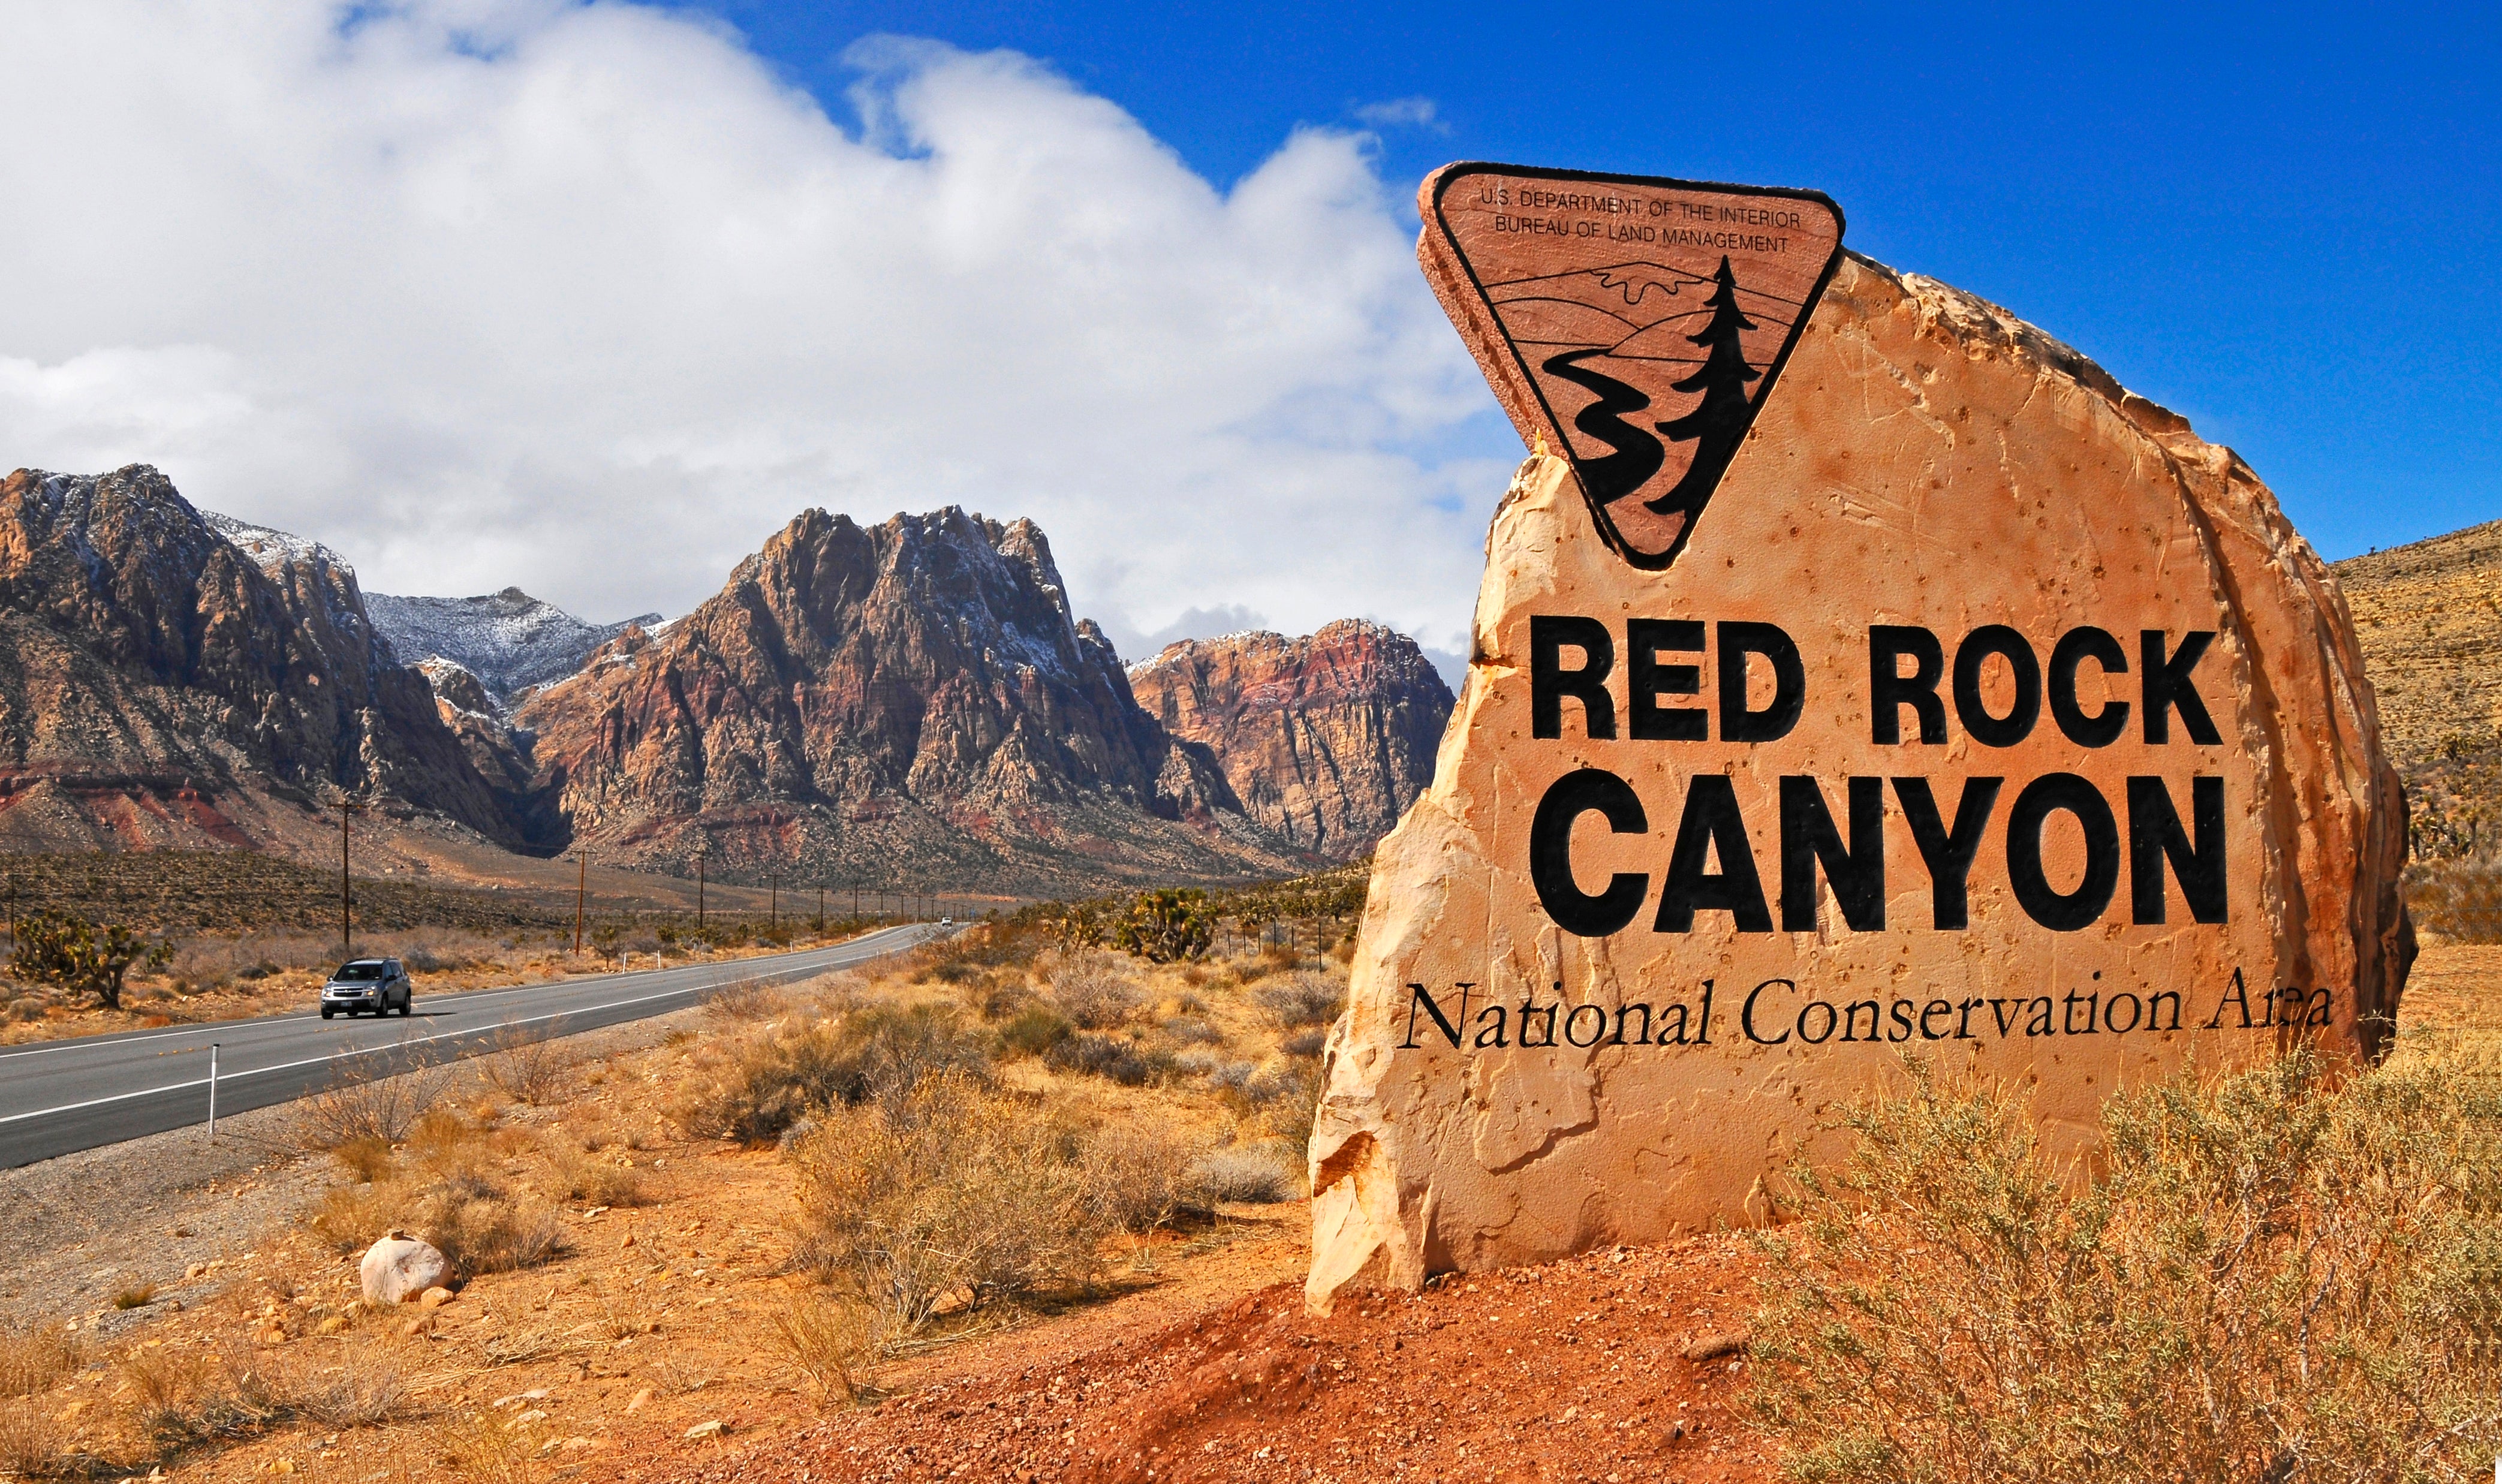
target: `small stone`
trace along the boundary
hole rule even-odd
[[[621,1247],[630,1248],[636,1245],[636,1236],[631,1232],[627,1232],[621,1241]]]
[[[317,1327],[317,1332],[326,1335],[338,1333],[349,1328],[351,1322],[344,1316],[335,1314],[323,1318]]]
[[[1716,1360],[1739,1353],[1746,1347],[1750,1338],[1744,1331],[1708,1334],[1696,1338],[1685,1347],[1683,1353],[1685,1359],[1698,1364]]]
[[[718,1418],[692,1426],[682,1436],[687,1439],[695,1440],[718,1438],[725,1431],[725,1423]]]
[[[546,1420],[550,1414],[543,1409],[531,1408],[516,1415],[507,1425],[508,1430],[519,1428],[536,1422]]]
[[[630,1414],[639,1410],[653,1400],[655,1394],[652,1388],[644,1387],[634,1393],[624,1409],[626,1413]]]
[[[429,1316],[420,1316],[407,1321],[402,1328],[402,1332],[407,1335],[416,1336],[430,1333],[434,1328],[434,1320]]]
[[[456,1296],[450,1289],[435,1285],[425,1290],[419,1299],[421,1306],[428,1310],[437,1309],[453,1301]]]

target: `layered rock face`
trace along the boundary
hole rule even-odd
[[[1412,640],[1381,625],[1350,619],[1297,639],[1263,630],[1176,643],[1128,672],[1137,702],[1172,735],[1208,746],[1249,817],[1290,845],[1338,860],[1359,858],[1388,831],[1432,780],[1434,758],[1454,704],[1450,691]]]
[[[2337,563],[2377,697],[2386,744],[2408,786],[2416,855],[2429,859],[2487,857],[2502,849],[2502,521]]]
[[[1429,791],[1381,847],[1311,1144],[1315,1306],[1359,1278],[1413,1287],[1429,1276],[1766,1217],[1762,1187],[1795,1155],[1834,1156],[1837,1106],[1900,1079],[1904,1054],[2026,1088],[2059,1153],[2084,1152],[2108,1094],[2187,1065],[2226,1068],[2305,1041],[2369,1055],[2393,1020],[2413,944],[2398,894],[2406,816],[2340,589],[2248,466],[2047,336],[1965,293],[1845,255],[1718,487],[1663,567],[1645,571],[1608,542],[1569,462],[1534,455],[1494,517],[1467,687]],[[1674,437],[1674,403],[1644,414]]]
[[[366,593],[366,606],[373,622],[403,658],[419,663],[433,658],[447,659],[475,677],[501,702],[521,691],[574,674],[592,651],[633,626],[653,627],[660,621],[657,612],[617,624],[590,624],[513,586],[492,594],[455,598]]]
[[[0,483],[0,840],[10,848],[61,850],[267,842],[267,811],[322,804],[350,792],[399,809],[440,814],[502,843],[519,843],[499,801],[438,719],[425,678],[402,665],[367,621],[354,571],[319,545],[196,512],[156,469],[136,465],[91,479],[19,469]]]
[[[515,716],[535,737],[538,775],[581,838],[616,859],[690,871],[698,853],[718,871],[845,885],[1060,893],[1112,883],[1232,877],[1288,869],[1302,857],[1253,825],[1205,747],[1177,740],[1136,707],[1120,660],[1093,624],[1074,621],[1046,541],[1029,521],[1000,524],[952,508],[863,527],[844,517],[807,511],[734,572],[724,590],[656,636],[635,627],[594,653],[579,675],[534,692]]]

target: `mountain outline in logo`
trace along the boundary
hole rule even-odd
[[[1665,570],[1684,549],[1841,260],[1842,210],[1818,191],[1467,162],[1437,170],[1420,188],[1419,264],[1526,443],[1546,438],[1571,462],[1602,537],[1632,566]]]

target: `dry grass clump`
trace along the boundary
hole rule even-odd
[[[82,1469],[65,1454],[63,1429],[53,1414],[40,1402],[23,1399],[0,1401],[0,1477],[30,1480],[63,1476]]]
[[[1077,952],[1048,957],[1040,966],[1051,1001],[1070,1023],[1085,1030],[1108,1030],[1126,1025],[1146,1002],[1146,995],[1138,984],[1126,956],[1101,952]]]
[[[1186,1216],[1206,1217],[1208,1197],[1192,1173],[1205,1141],[1190,1139],[1163,1126],[1123,1121],[1092,1130],[1084,1140],[1079,1161],[1087,1197],[1102,1226],[1112,1231],[1142,1234]]]
[[[967,1310],[1040,1288],[1086,1283],[1099,1268],[1097,1248],[1112,1226],[1088,1182],[1080,1142],[1059,1119],[1030,1100],[993,1091],[962,1069],[946,1069],[925,1077],[901,1098],[829,1110],[817,1130],[792,1147],[804,1242],[798,1257],[878,1316],[888,1334],[908,1335],[922,1330],[943,1307]]]
[[[711,1018],[731,1023],[740,1023],[763,1020],[779,1012],[786,1005],[785,997],[780,989],[750,981],[730,985],[714,992],[704,1002],[705,1013]]]
[[[1265,1204],[1278,1203],[1302,1198],[1301,1173],[1289,1165],[1290,1153],[1280,1144],[1218,1148],[1202,1155],[1189,1167],[1188,1179],[1209,1201]]]
[[[2502,943],[2502,861],[2487,860],[2418,860],[2408,865],[2405,880],[2409,908],[2418,928],[2451,941],[2474,944]]]
[[[488,1167],[491,1158],[517,1135],[437,1107],[417,1123],[403,1147],[375,1159],[371,1150],[359,1147],[356,1168],[366,1175],[364,1182],[327,1190],[309,1221],[310,1228],[337,1252],[359,1252],[395,1227],[410,1230],[444,1253],[459,1270],[471,1275],[536,1265],[559,1256],[564,1246],[561,1226],[545,1202],[510,1191]]]
[[[1172,1075],[1178,1064],[1173,1055],[1145,1046],[1129,1036],[1082,1031],[1070,1034],[1050,1046],[1043,1054],[1045,1063],[1064,1072],[1100,1077],[1126,1087],[1140,1087]]]
[[[775,1343],[806,1376],[821,1407],[834,1403],[857,1404],[870,1395],[881,1337],[875,1317],[862,1303],[797,1295],[771,1316]]]
[[[20,1330],[0,1327],[0,1398],[25,1397],[45,1390],[60,1377],[84,1365],[85,1353],[74,1334],[55,1328],[39,1327]]]
[[[652,1197],[640,1169],[592,1153],[559,1147],[550,1154],[556,1181],[568,1198],[578,1199],[594,1206],[625,1207],[650,1204]]]
[[[2305,1053],[2207,1085],[2183,1078],[2115,1096],[2104,1108],[2105,1168],[2085,1180],[2047,1155],[2020,1098],[1998,1087],[1944,1086],[1915,1062],[1910,1091],[1847,1115],[1857,1145],[1838,1169],[1797,1171],[1797,1226],[1762,1239],[1772,1266],[1753,1330],[1757,1409],[1800,1481],[2391,1480],[2464,1477],[2486,1457],[2457,1339],[2468,1329],[2470,1234],[2455,1179],[2467,1161],[2461,1099],[2437,1064],[2392,1064],[2333,1087],[2320,1061]]]
[[[561,1100],[575,1086],[579,1058],[571,1049],[541,1031],[508,1022],[493,1037],[495,1052],[479,1060],[478,1067],[490,1086],[509,1099],[532,1106],[543,1106]]]
[[[1323,1027],[1336,1020],[1343,1007],[1348,989],[1345,980],[1313,970],[1300,969],[1287,972],[1261,986],[1251,996],[1256,1005],[1280,1028],[1290,1030],[1307,1027]]]
[[[671,1117],[697,1135],[730,1138],[754,1148],[769,1145],[814,1110],[835,1105],[895,1099],[930,1073],[949,1068],[975,1073],[988,1064],[987,1038],[964,1027],[949,1007],[926,1004],[900,1008],[874,1006],[831,1019],[787,1018],[699,1056],[697,1073],[671,1107]]]
[[[441,1099],[448,1078],[440,1068],[425,1068],[397,1075],[375,1076],[371,1058],[341,1062],[329,1088],[301,1100],[297,1117],[297,1138],[308,1148],[332,1152],[353,1144],[394,1145],[405,1141],[418,1124]]]

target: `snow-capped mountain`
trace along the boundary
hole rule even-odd
[[[636,624],[649,628],[660,623],[657,612],[608,625],[592,624],[512,587],[493,594],[457,598],[365,593],[366,607],[372,621],[405,662],[422,663],[432,657],[452,660],[476,676],[501,701],[524,690],[573,674],[594,649]]]

